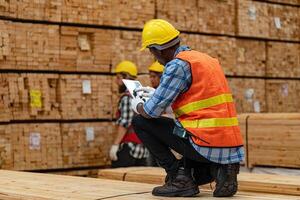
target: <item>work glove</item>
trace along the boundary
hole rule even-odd
[[[132,110],[136,113],[140,113],[137,111],[137,108],[138,104],[142,103],[143,105],[145,102],[146,101],[138,96],[137,96],[131,100],[131,106]]]
[[[140,97],[143,98],[147,98],[147,99],[149,98],[154,94],[155,90],[154,88],[148,86],[146,87],[140,87],[136,89],[135,90],[136,93],[139,94]]]
[[[115,144],[111,146],[109,154],[111,160],[114,161],[118,160],[117,154],[119,147],[119,145],[117,144]]]

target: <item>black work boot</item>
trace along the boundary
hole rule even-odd
[[[239,163],[234,163],[236,164],[217,165],[212,168],[212,175],[214,176],[216,183],[216,188],[213,193],[214,198],[215,197],[228,197],[232,196],[236,193],[238,188],[237,175],[239,172],[239,167],[240,167]]]
[[[199,193],[199,189],[197,185],[195,183],[190,173],[185,172],[184,170],[185,169],[180,167],[175,175],[167,175],[166,181],[164,185],[156,187],[152,190],[152,194],[155,196],[176,197],[190,197],[195,195]]]

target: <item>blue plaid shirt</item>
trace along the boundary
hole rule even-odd
[[[154,118],[158,117],[163,113],[165,109],[173,103],[178,96],[188,90],[192,82],[192,77],[189,63],[176,58],[166,64],[163,74],[161,78],[159,87],[156,90],[153,95],[144,105],[144,109],[147,114]],[[190,143],[198,153],[207,159],[213,162],[222,164],[226,164],[235,163],[243,161],[244,155],[244,147],[226,148],[213,148],[200,146],[194,143],[190,137],[189,139]],[[190,48],[186,46],[180,46],[175,53],[174,57],[180,52],[190,50]],[[182,125],[176,120],[177,127]]]

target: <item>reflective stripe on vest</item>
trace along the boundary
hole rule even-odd
[[[191,112],[214,106],[225,103],[229,103],[233,102],[232,94],[222,94],[217,96],[216,96],[201,100],[186,104],[187,105],[182,106],[174,111],[176,117],[180,117],[182,115],[187,114]]]
[[[237,126],[238,126],[238,119],[235,117],[231,118],[212,118],[208,119],[192,120],[184,120],[180,121],[183,127],[186,128],[205,128],[220,127]]]

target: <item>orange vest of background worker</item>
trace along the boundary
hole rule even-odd
[[[149,153],[137,136],[132,127],[131,123],[134,113],[130,108],[132,98],[126,88],[126,87],[122,81],[122,79],[135,79],[137,76],[137,68],[135,64],[129,61],[123,61],[118,64],[115,70],[116,74],[116,82],[118,86],[119,92],[121,95],[118,104],[118,110],[116,116],[117,133],[110,150],[110,157],[112,161],[112,167],[114,168],[118,167],[139,166],[146,166],[146,158],[148,157]]]

